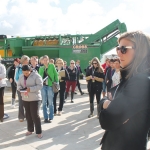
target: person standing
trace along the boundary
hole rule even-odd
[[[83,70],[87,73],[92,66],[91,61],[89,61],[89,64],[86,69]]]
[[[81,73],[84,77],[84,73],[83,75],[80,65],[80,60],[77,60],[76,62],[76,66],[78,70],[77,77],[77,84],[80,94],[83,95],[85,93],[83,92],[82,91],[80,86],[79,77],[80,79],[80,75]]]
[[[108,91],[109,93],[112,85],[112,77],[115,71],[114,64],[114,59],[110,59],[110,65],[106,70],[105,80],[107,89],[107,93],[108,95]]]
[[[121,77],[120,70],[120,60],[119,59],[115,59],[114,61],[114,65],[115,71],[112,77],[112,83],[111,87],[113,87],[117,86],[120,82]]]
[[[43,66],[43,56],[39,58],[39,66]]]
[[[8,78],[11,84],[12,96],[11,104],[11,108],[15,108],[16,94],[17,89],[17,85],[15,81],[14,80],[15,71],[16,67],[18,67],[20,63],[20,59],[19,58],[15,58],[14,60],[14,64],[10,67],[8,74]]]
[[[73,99],[74,97],[74,93],[77,81],[77,78],[78,70],[75,65],[75,61],[73,60],[70,61],[70,66],[66,69],[67,73],[67,76],[68,80],[66,82],[66,86],[65,99],[67,99],[68,95],[68,94],[70,87],[72,87],[71,92],[71,103],[74,103]]]
[[[54,64],[54,59],[50,59],[49,62],[50,64]]]
[[[24,65],[28,65],[29,63],[30,58],[26,55],[23,55],[21,58],[20,63],[21,63],[15,70],[15,74],[14,79],[16,83],[18,82],[19,78],[22,73],[22,66]],[[18,98],[19,105],[18,116],[19,121],[22,122],[24,121],[25,115],[24,108],[21,95],[20,91],[17,90]]]
[[[43,58],[43,65],[45,66],[41,66],[39,69],[39,73],[43,80],[43,88],[41,89],[43,109],[44,121],[46,123],[51,123],[52,119],[53,121],[54,114],[54,110],[53,101],[54,93],[52,89],[52,84],[53,82],[57,82],[59,81],[58,79],[58,75],[55,67],[54,64],[50,63],[49,62],[49,57],[46,55],[44,55]],[[51,80],[52,78],[52,82]]]
[[[64,69],[67,69],[68,68],[67,63],[68,62],[64,61],[64,67],[63,65]]]
[[[61,116],[64,102],[64,99],[66,87],[66,80],[69,79],[65,76],[67,76],[66,73],[65,69],[63,67],[64,63],[62,59],[58,58],[56,61],[56,67],[57,65],[56,69],[59,75],[59,72],[64,71],[65,75],[64,77],[59,76],[59,83],[60,87],[59,94],[59,100],[60,98],[59,103],[58,112],[58,116]],[[59,92],[55,93],[54,94],[54,100],[53,98],[54,106],[54,115],[57,115],[57,110],[56,101],[58,93]]]
[[[104,80],[104,75],[103,68],[101,67],[99,59],[96,57],[94,57],[91,62],[92,66],[93,65],[86,74],[86,79],[88,82],[88,89],[90,101],[90,114],[88,115],[88,119],[89,118],[93,117],[94,107],[94,97],[96,94],[97,106],[97,117],[99,117],[99,102],[101,98],[102,86],[102,84]]]
[[[26,115],[27,125],[27,129],[26,136],[28,136],[32,134],[33,131],[34,133],[34,126],[35,124],[35,128],[37,136],[37,137],[41,139],[42,137],[41,120],[40,121],[39,110],[42,98],[41,93],[42,86],[43,84],[41,76],[36,72],[35,71],[31,71],[31,66],[25,65],[22,66],[22,71],[23,73],[20,77],[17,84],[18,84],[17,88],[21,93],[22,98],[24,107],[25,107]]]
[[[39,72],[39,67],[40,67],[38,63],[38,58],[36,56],[32,56],[30,59],[31,65],[31,69],[36,71]]]
[[[4,110],[4,90],[7,85],[6,82],[5,77],[6,79],[6,69],[4,65],[0,63],[0,121],[3,122]],[[0,55],[0,57],[0,62],[2,59]]]
[[[106,71],[109,66],[109,62],[110,64],[108,57],[103,65],[102,63],[103,71],[104,69],[104,74],[106,74]],[[106,83],[104,79],[103,84],[103,97],[105,97],[106,91]]]
[[[101,128],[105,130],[104,136],[101,141],[102,146],[102,150],[147,150],[148,133],[150,128],[150,58],[149,60],[150,52],[150,37],[140,31],[135,31],[133,32],[127,32],[121,35],[118,40],[118,47],[116,47],[117,54],[120,60],[121,70],[121,81],[119,85],[111,89],[111,96],[103,98],[100,102],[100,112],[99,119]]]

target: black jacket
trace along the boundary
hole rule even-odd
[[[110,92],[111,87],[112,83],[112,77],[115,71],[115,69],[112,70],[111,67],[108,67],[106,70],[105,80],[107,88],[107,92]]]
[[[92,80],[88,80],[88,92],[91,92],[93,90],[99,92],[101,92],[102,88],[102,82],[96,81],[96,79],[94,83],[93,84]],[[92,76],[92,75],[96,77],[104,79],[104,73],[101,73],[97,71],[98,68],[95,69],[94,74],[92,73],[94,68],[92,67],[90,68],[89,69],[86,73],[86,78],[88,76]]]
[[[106,130],[106,131],[101,142],[102,144],[102,150],[146,150],[147,136],[150,125],[150,79],[148,75],[143,73],[137,74],[129,79],[127,81],[124,77],[124,74],[127,74],[123,72],[121,74],[123,79],[122,80],[119,85],[111,89],[113,90],[112,94],[113,96],[116,90],[116,93],[114,98],[111,102],[107,109],[103,109],[103,103],[105,100],[105,98],[101,100],[100,105],[100,112],[99,119],[101,127]]]
[[[34,66],[33,68],[31,64],[31,66],[32,70],[34,70],[38,72],[39,72],[39,70],[40,66],[38,65],[36,65],[35,69]]]
[[[8,75],[8,79],[12,78],[14,82],[15,69],[16,69],[15,65],[12,65],[9,70]]]
[[[73,70],[72,71],[70,67],[69,66],[66,70],[67,72],[67,77],[69,81],[76,81],[77,80],[78,70],[75,66]]]

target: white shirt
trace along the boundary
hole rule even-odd
[[[120,82],[121,74],[120,76],[120,71],[117,72],[115,71],[112,77],[112,86],[110,87],[113,87],[119,84]]]

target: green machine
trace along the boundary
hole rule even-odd
[[[122,23],[118,20],[116,20],[110,24],[94,34],[79,34],[73,35],[69,34],[65,35],[48,35],[44,36],[26,37],[9,38],[5,38],[4,47],[4,62],[10,60],[15,57],[20,57],[23,55],[28,55],[29,57],[33,56],[37,56],[40,57],[44,55],[48,55],[49,57],[54,59],[57,58],[61,58],[69,63],[71,59],[72,60],[80,60],[82,69],[86,68],[88,65],[89,60],[90,60],[94,57],[98,57],[99,59],[102,55],[116,47],[118,45],[117,40],[117,36],[127,31],[127,29],[125,23]],[[10,55],[10,50],[12,53],[11,57]],[[8,52],[9,50],[9,54],[8,56]]]

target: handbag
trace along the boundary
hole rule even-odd
[[[54,93],[57,93],[60,89],[60,87],[58,83],[56,82],[52,82],[52,87]],[[52,81],[51,77],[50,77],[46,71],[47,70],[44,70],[46,74],[49,78],[51,81]]]

